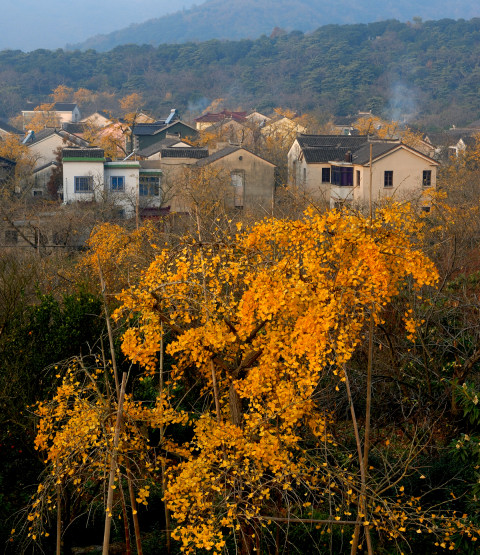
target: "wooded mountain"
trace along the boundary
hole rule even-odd
[[[98,91],[114,92],[121,96],[135,92],[141,93],[145,101],[144,108],[161,118],[174,106],[187,118],[187,109],[197,114],[215,98],[224,98],[226,107],[255,108],[268,111],[277,106],[286,106],[299,111],[320,110],[337,114],[353,114],[359,109],[372,109],[375,113],[389,117],[409,114],[438,126],[468,123],[480,118],[480,18],[467,21],[446,20],[407,24],[393,20],[368,24],[324,26],[307,36],[298,31],[269,38],[264,36],[256,40],[218,41],[158,46],[124,46],[105,53],[40,50],[26,54],[20,51],[0,51],[0,118],[17,114],[24,99],[42,103],[58,84]]]
[[[333,23],[365,23],[394,18],[404,21],[417,17],[428,19],[453,18],[468,18],[480,16],[480,4],[475,0],[458,0],[454,3],[447,0],[426,0],[420,3],[415,0],[310,0],[238,0],[234,3],[223,0],[209,0],[188,9],[138,24],[133,24],[126,28],[107,34],[94,36],[86,41],[69,47],[83,49],[93,48],[102,52],[123,44],[145,44],[158,45],[164,43],[178,43],[190,41],[202,41],[212,39],[229,39],[256,38],[263,34],[269,35],[276,26],[289,31],[296,30],[311,31],[322,25]]]
[[[108,33],[136,22],[141,22],[153,17],[158,17],[192,5],[194,0],[128,0],[84,0],[74,3],[61,0],[21,0],[1,0],[0,35],[0,49],[20,49],[28,51],[40,48],[61,48],[68,42],[83,41],[95,33]]]

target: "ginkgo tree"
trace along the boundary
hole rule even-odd
[[[334,439],[335,418],[315,402],[319,384],[327,377],[336,389],[344,388],[350,400],[348,366],[369,328],[382,323],[384,310],[408,282],[416,289],[434,285],[437,271],[411,238],[420,234],[421,223],[407,207],[395,206],[378,211],[375,220],[358,214],[335,211],[322,215],[309,210],[301,221],[266,220],[235,236],[220,236],[208,243],[192,239],[161,251],[138,283],[118,296],[122,304],[115,317],[130,319],[131,326],[123,336],[123,352],[148,372],[155,373],[164,326],[174,335],[167,352],[177,360],[170,379],[175,385],[194,375],[200,384],[205,409],[192,416],[193,434],[188,458],[171,469],[165,499],[177,524],[174,534],[187,553],[202,549],[220,552],[232,536],[243,553],[261,549],[262,531],[270,522],[301,522],[305,520],[331,526],[337,523],[374,530],[378,535],[397,540],[411,527],[450,539],[453,530],[470,530],[466,522],[442,515],[442,524],[427,526],[431,519],[417,497],[405,498],[401,479],[409,473],[411,459],[396,467],[387,465],[370,475],[354,411],[351,416],[358,448],[346,453]],[[416,328],[409,308],[404,313],[406,333],[412,335]],[[356,550],[360,533],[351,542]]]
[[[125,418],[161,432],[161,470],[152,469],[141,478],[165,483],[164,500],[175,525],[172,536],[185,552],[267,552],[272,544],[280,551],[280,537],[296,526],[310,525],[331,533],[336,526],[351,534],[351,551],[364,546],[373,554],[376,542],[403,542],[410,534],[426,534],[428,541],[453,550],[455,533],[476,540],[479,532],[466,516],[433,507],[404,487],[404,479],[419,473],[415,458],[421,449],[419,436],[406,445],[370,446],[370,409],[361,417],[352,397],[351,365],[360,347],[384,321],[391,303],[410,287],[419,296],[423,288],[436,285],[436,268],[420,249],[422,222],[408,206],[394,204],[377,210],[375,217],[351,211],[332,211],[322,214],[311,209],[299,220],[268,219],[234,233],[219,228],[207,238],[192,235],[162,245],[157,237],[151,247],[156,254],[150,265],[134,272],[134,281],[117,296],[120,304],[113,317],[127,329],[122,338],[122,350],[131,363],[153,377],[162,369],[157,407],[147,412],[130,396]],[[70,475],[69,460],[75,469],[86,461],[61,440],[67,414],[61,411],[58,423],[55,410],[41,415],[40,441],[49,461],[64,460],[62,479]],[[133,437],[127,449],[130,460],[153,460],[154,449],[144,436]],[[321,404],[321,392],[327,388],[346,399],[350,419]],[[112,238],[101,227],[92,241],[91,263],[109,251]],[[96,463],[106,465],[111,458],[111,432],[106,431]],[[413,337],[417,324],[406,300],[402,316],[406,335]],[[176,422],[190,428],[187,442],[180,446],[169,425]],[[167,350],[175,365],[166,375],[163,371],[165,333],[169,338]],[[67,382],[69,395],[75,397],[78,380]],[[187,388],[195,390],[195,399],[185,402]],[[90,434],[95,430],[95,418],[87,420]],[[368,408],[371,385],[366,393]]]

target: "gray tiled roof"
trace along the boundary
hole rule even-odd
[[[372,145],[372,158],[375,159],[390,151],[395,149],[400,146],[400,143],[379,143],[375,142],[373,143],[367,144],[363,146],[359,149],[353,152],[352,161],[355,164],[363,165],[369,163],[370,159],[370,144]]]
[[[337,161],[344,160],[345,156],[347,152],[351,151],[351,149],[347,147],[326,147],[305,147],[302,149],[305,159],[306,163],[327,163],[330,161]]]
[[[137,123],[132,126],[132,133],[135,135],[154,135],[164,130],[166,130],[179,124],[189,127],[196,132],[196,129],[184,122],[180,120],[175,120],[171,123],[167,125],[164,120],[159,120],[153,123]]]
[[[0,163],[5,167],[14,167],[16,164],[16,162],[7,158],[3,157],[0,156]]]
[[[297,139],[307,163],[327,163],[333,161],[345,161],[345,157],[348,152],[352,152],[352,163],[361,165],[368,164],[370,157],[370,145],[372,145],[372,154],[374,159],[398,147],[400,143],[392,140],[378,141],[377,140],[369,141],[367,136],[322,135],[321,135],[299,135]]]
[[[140,156],[148,157],[159,152],[165,148],[171,147],[175,144],[182,142],[182,138],[166,138],[154,144],[149,146],[142,149],[137,152]],[[187,146],[183,148],[188,148]]]
[[[165,122],[157,122],[153,123],[137,123],[132,127],[132,131],[134,135],[147,135],[145,136],[153,135],[165,128]]]
[[[72,111],[77,107],[76,103],[56,102],[53,106],[53,110],[58,111]]]
[[[0,129],[12,134],[22,135],[23,131],[17,129],[12,126],[3,120],[0,120]]]
[[[74,134],[85,133],[89,128],[89,127],[88,123],[80,122],[76,123],[64,122],[62,124],[62,129],[70,133]]]
[[[42,140],[48,137],[57,133],[57,130],[54,128],[46,128],[36,132],[35,132],[31,139],[30,138],[27,144],[33,144]]]
[[[275,167],[275,164],[264,158],[252,152],[246,148],[242,146],[234,145],[229,145],[213,153],[208,157],[198,161],[196,164],[198,166],[204,166],[240,150],[242,150],[258,158]]]
[[[34,133],[33,138],[28,141],[27,145],[31,145],[36,143],[55,134],[63,138],[80,146],[88,146],[88,141],[77,136],[62,129],[50,128],[46,128]]]
[[[104,158],[104,150],[100,148],[95,147],[89,148],[85,148],[72,147],[68,148],[62,148],[62,158]]]
[[[297,139],[301,147],[307,146],[308,147],[317,147],[340,148],[345,147],[351,150],[358,148],[369,140],[366,135],[358,135],[354,136],[348,135],[315,135],[299,134]]]
[[[358,116],[335,116],[333,120],[333,125],[338,126],[351,126],[355,123],[358,118]]]
[[[59,164],[55,159],[54,161],[50,161],[47,163],[41,166],[34,169],[33,172],[34,174],[42,171],[52,166],[59,166]]]
[[[208,149],[204,148],[180,147],[174,147],[160,150],[162,158],[190,158],[203,159],[208,157]]]
[[[235,145],[230,145],[213,153],[195,164],[199,166],[203,166],[222,158],[239,150],[243,148]]]
[[[74,110],[77,105],[76,103],[58,102],[52,104],[47,102],[47,105],[52,106],[51,111],[63,111],[70,112]],[[33,111],[41,105],[42,103],[27,102],[22,111]]]

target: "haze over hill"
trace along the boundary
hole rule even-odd
[[[263,34],[269,35],[276,26],[289,31],[293,30],[310,31],[328,23],[364,23],[389,19],[410,20],[416,16],[424,19],[461,18],[468,19],[480,15],[480,3],[476,0],[457,0],[454,4],[448,0],[425,0],[421,4],[415,0],[240,0],[233,2],[222,0],[208,0],[203,3],[182,11],[146,21],[108,34],[94,36],[83,42],[75,44],[69,40],[70,48],[87,49],[91,48],[101,51],[106,51],[123,44],[147,44],[178,43],[192,41],[202,41],[215,38],[226,39],[255,38]]]
[[[54,49],[64,47],[66,43],[82,41],[96,33],[107,33],[135,22],[141,22],[153,17],[157,17],[190,7],[195,0],[135,0],[134,2],[125,0],[82,0],[82,2],[67,2],[63,0],[44,0],[40,3],[36,0],[1,0],[2,16],[0,20],[0,49],[20,49],[26,51],[42,48]]]

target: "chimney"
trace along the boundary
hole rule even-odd
[[[345,162],[350,163],[352,163],[353,160],[352,153],[351,151],[347,151],[345,155]]]

